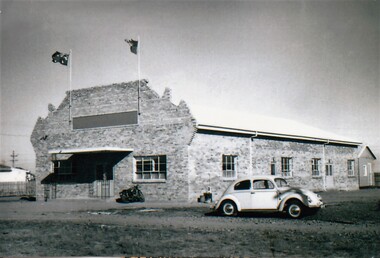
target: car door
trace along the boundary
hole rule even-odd
[[[251,209],[256,210],[266,210],[277,209],[279,201],[279,197],[278,192],[273,183],[269,180],[264,179],[261,179],[257,180],[253,180],[253,185],[251,193]]]
[[[250,209],[251,203],[251,180],[242,180],[244,181],[237,182],[234,186],[234,190],[233,194],[238,200],[240,204],[242,210],[246,209]]]

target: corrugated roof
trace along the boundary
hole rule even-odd
[[[196,120],[198,129],[221,131],[257,135],[270,136],[283,138],[302,139],[307,140],[356,145],[362,144],[357,140],[324,131],[318,128],[310,126],[291,120],[279,118],[268,117],[246,112],[236,112],[206,107],[196,106],[191,106],[190,109],[192,114]]]

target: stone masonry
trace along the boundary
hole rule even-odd
[[[37,197],[41,199],[44,194],[42,180],[52,173],[51,156],[47,153],[53,149],[66,149],[107,147],[118,147],[134,149],[132,153],[130,153],[113,168],[114,174],[114,194],[117,195],[120,190],[130,187],[136,182],[133,176],[134,167],[133,162],[133,156],[160,155],[167,155],[167,180],[163,182],[152,182],[141,184],[142,190],[148,200],[188,200],[188,178],[187,169],[188,165],[187,148],[194,133],[195,127],[193,119],[186,104],[182,102],[177,106],[170,101],[170,91],[166,90],[162,98],[148,87],[146,82],[142,80],[140,90],[141,106],[141,114],[138,118],[138,125],[132,125],[96,128],[73,130],[69,122],[69,93],[58,108],[50,113],[46,118],[39,118],[32,133],[31,139],[36,155]],[[132,82],[72,91],[71,98],[72,107],[71,112],[73,117],[104,114],[137,110],[137,102],[138,82]],[[56,198],[84,198],[89,196],[88,192],[89,184],[73,184],[57,185]]]
[[[357,146],[331,144],[325,143],[272,137],[253,137],[255,135],[197,130],[196,120],[183,100],[177,106],[171,102],[170,90],[166,89],[162,97],[148,87],[147,82],[143,80],[140,87],[140,109],[141,113],[138,117],[138,124],[80,129],[73,129],[70,118],[82,117],[133,111],[137,111],[138,81],[76,90],[68,93],[58,108],[49,105],[49,115],[45,118],[38,118],[31,139],[36,155],[37,199],[46,196],[46,188],[51,189],[48,198],[92,198],[96,183],[76,181],[52,184],[45,179],[54,174],[51,150],[85,149],[111,147],[129,149],[123,154],[101,153],[115,158],[112,169],[112,181],[111,197],[117,197],[120,190],[125,189],[135,184],[139,184],[147,200],[154,201],[184,201],[195,202],[199,196],[208,191],[212,192],[214,199],[218,199],[226,188],[235,178],[223,178],[222,163],[222,155],[233,155],[237,157],[236,166],[236,178],[253,175],[269,175],[275,170],[276,175],[281,175],[281,157],[292,157],[292,176],[286,179],[293,185],[319,191],[327,190],[324,164],[328,162],[334,168],[329,187],[339,190],[351,190],[358,189],[357,173],[348,177],[347,160],[357,160],[358,152]],[[136,178],[136,156],[166,155],[166,180],[141,180]],[[78,171],[79,174],[89,174],[89,179],[95,172],[96,156],[74,154],[79,162],[88,163],[86,171]],[[312,176],[311,167],[311,159],[321,159],[321,175]],[[54,189],[54,195],[50,194]]]
[[[348,176],[347,160],[353,160],[357,161],[358,150],[356,146],[341,146],[328,144],[280,139],[266,139],[258,137],[252,137],[245,135],[225,135],[205,133],[197,133],[189,149],[189,171],[190,199],[194,199],[198,196],[210,189],[215,199],[220,198],[223,192],[234,179],[227,179],[222,177],[222,155],[237,155],[237,178],[254,175],[271,175],[271,165],[274,164],[276,175],[281,175],[281,157],[291,157],[293,161],[292,176],[285,179],[293,186],[304,188],[316,191],[323,191],[327,189],[325,186],[325,170],[323,166],[321,168],[321,175],[317,176],[312,176],[311,165],[312,158],[321,159],[321,164],[329,162],[333,165],[333,184],[332,189],[339,190],[354,190],[358,189],[357,168],[354,176]]]

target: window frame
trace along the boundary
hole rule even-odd
[[[270,169],[271,175],[276,175],[277,174],[276,171],[276,163],[274,159],[275,158],[273,158],[270,164]]]
[[[252,188],[252,183],[250,179],[246,179],[248,180],[244,180],[237,182],[234,186],[234,191],[242,191],[251,190]],[[244,185],[248,182],[249,184],[249,187],[247,188],[246,186],[248,186],[248,185]],[[243,186],[245,186],[245,187],[241,188],[239,188]]]
[[[145,183],[160,182],[167,182],[167,170],[168,172],[167,163],[168,165],[167,155],[142,155],[133,157],[134,163],[133,170],[134,174],[133,181],[141,183],[147,182]],[[141,165],[138,164],[141,162]]]
[[[271,190],[275,189],[275,186],[271,180],[265,179],[255,179],[257,180],[253,180],[252,187],[252,188],[254,191]],[[264,185],[258,185],[258,183],[262,183]],[[263,186],[261,187],[256,187],[258,186]]]
[[[68,160],[53,160],[52,163],[53,163],[52,168],[53,166],[53,172],[55,176],[56,180],[58,180],[58,182],[64,182],[73,180],[74,176],[73,166],[72,161]]]
[[[281,176],[285,178],[289,178],[293,177],[293,158],[291,157],[281,157]]]
[[[321,171],[321,159],[319,158],[313,158],[311,161],[311,165],[312,177],[320,177],[322,176]]]
[[[237,177],[238,155],[228,154],[223,154],[222,157],[222,176],[223,180],[235,180]],[[228,167],[231,167],[231,169],[228,169]],[[233,160],[228,160],[231,159]]]
[[[347,161],[347,173],[348,177],[355,177],[355,161],[354,159],[350,159],[348,160]]]
[[[333,164],[329,159],[328,163],[325,164],[325,170],[326,176],[333,176]]]

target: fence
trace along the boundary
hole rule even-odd
[[[380,187],[380,173],[376,173],[374,174],[374,178],[375,184],[374,185],[378,187]]]
[[[32,181],[20,182],[0,182],[0,197],[23,196],[31,196],[35,197],[36,193],[36,182],[37,181],[33,180]]]

